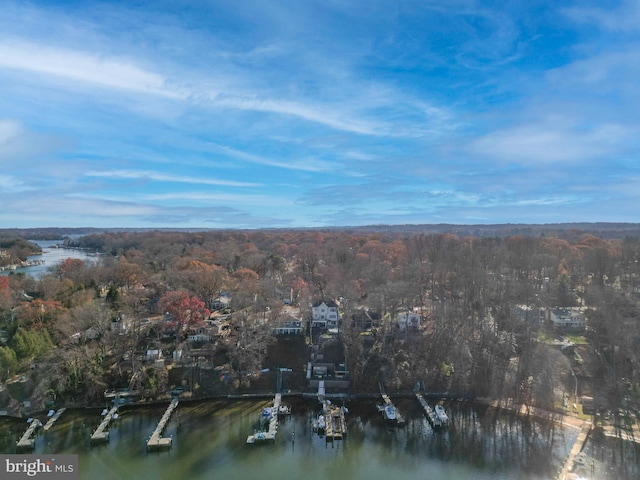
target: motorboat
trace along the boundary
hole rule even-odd
[[[441,405],[436,405],[434,409],[436,417],[439,419],[442,425],[445,425],[449,423],[449,418],[443,406]]]
[[[397,415],[395,407],[392,405],[386,405],[384,408],[384,415],[387,421],[394,421],[397,419]]]
[[[320,414],[317,418],[314,423],[315,430],[319,433],[323,433],[324,432],[326,427],[326,423],[324,415]]]

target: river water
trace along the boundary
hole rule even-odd
[[[329,442],[312,431],[311,422],[319,405],[316,401],[285,397],[282,402],[292,406],[292,416],[281,422],[275,442],[264,445],[247,445],[246,440],[268,401],[213,401],[198,403],[181,403],[167,425],[164,435],[173,437],[172,449],[160,452],[146,452],[146,442],[167,405],[124,408],[112,429],[108,444],[90,446],[88,438],[100,421],[100,410],[67,410],[50,432],[36,436],[35,453],[78,453],[80,478],[93,480],[138,479],[196,480],[201,479],[300,479],[399,480],[420,479],[441,480],[551,479],[558,471],[577,435],[577,430],[464,403],[446,405],[453,424],[445,431],[433,432],[415,399],[399,399],[396,403],[406,420],[405,428],[395,428],[385,425],[372,400],[348,404],[348,434],[344,440]],[[14,453],[16,442],[27,427],[25,420],[0,420],[0,453]]]
[[[68,258],[79,259],[87,261],[95,260],[97,258],[92,254],[84,250],[65,248],[56,248],[57,245],[63,243],[59,240],[35,241],[31,240],[42,248],[43,253],[39,255],[33,255],[28,257],[28,261],[41,260],[45,261],[42,264],[28,267],[21,267],[14,270],[8,270],[0,271],[0,275],[8,275],[12,272],[17,273],[22,273],[38,277],[47,272],[53,266]]]

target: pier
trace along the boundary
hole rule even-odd
[[[60,408],[54,415],[50,417],[46,424],[44,425],[43,430],[46,432],[50,430],[58,419],[64,412],[67,408]]]
[[[31,438],[35,432],[37,428],[42,426],[42,424],[39,420],[33,419],[30,423],[28,428],[21,438],[17,443],[17,450],[20,451],[32,450],[35,444],[35,440]]]
[[[162,437],[162,433],[173,412],[178,407],[179,400],[175,397],[171,402],[154,431],[147,441],[147,450],[158,450],[164,448],[170,448],[172,444],[172,437]]]
[[[261,422],[265,422],[266,429],[261,424],[261,429],[253,434],[248,436],[246,443],[251,444],[258,442],[275,441],[278,427],[278,415],[280,411],[281,403],[281,394],[279,393],[275,395],[272,407],[267,407],[263,410]]]
[[[416,393],[416,397],[422,407],[425,414],[431,425],[434,429],[442,427],[442,424],[440,420],[437,416],[433,408],[428,404],[424,398],[421,393]]]
[[[576,459],[580,456],[588,437],[588,435],[592,427],[591,422],[584,422],[577,438],[558,477],[558,480],[564,480],[570,478],[570,472],[575,468]]]
[[[114,406],[104,417],[100,424],[91,436],[91,444],[95,443],[108,442],[109,438],[109,430],[107,429],[112,419],[117,418],[117,413],[118,407]]]
[[[344,408],[336,406],[325,400],[323,407],[325,414],[325,437],[327,441],[332,441],[335,439],[343,439],[347,432],[346,422],[344,416]]]
[[[404,419],[398,410],[393,404],[389,396],[382,392],[383,405],[378,406],[378,410],[382,413],[385,419],[389,422],[393,423],[398,426],[404,426],[405,424]]]

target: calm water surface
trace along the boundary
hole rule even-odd
[[[88,438],[100,421],[100,410],[68,410],[49,433],[37,436],[35,453],[77,453],[80,457],[80,478],[93,480],[118,478],[190,480],[219,478],[230,479],[345,479],[392,480],[415,479],[551,479],[577,436],[577,430],[561,428],[546,422],[539,422],[464,404],[446,405],[454,423],[447,431],[434,432],[425,419],[415,399],[402,399],[396,402],[407,421],[405,428],[388,428],[376,411],[374,402],[360,402],[349,405],[347,438],[332,443],[312,432],[311,425],[317,402],[284,398],[293,408],[293,416],[281,422],[275,443],[249,446],[246,441],[267,401],[227,401],[192,404],[181,403],[166,428],[165,436],[173,436],[173,448],[168,451],[147,453],[145,443],[167,406],[131,408],[122,412],[112,429],[109,444],[90,447]],[[26,428],[26,423],[4,420],[0,425],[0,452],[13,453],[16,441]]]
[[[42,248],[43,252],[41,255],[28,256],[28,260],[44,260],[44,264],[29,267],[19,268],[11,271],[7,270],[0,272],[3,275],[8,275],[12,272],[17,273],[23,273],[37,277],[45,273],[53,266],[68,258],[79,259],[87,261],[95,260],[97,258],[85,250],[62,248],[54,248],[56,244],[61,244],[62,240],[46,241],[31,241],[37,244]]]

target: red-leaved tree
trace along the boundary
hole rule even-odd
[[[168,291],[159,299],[159,309],[170,314],[172,318],[171,322],[176,332],[176,341],[178,344],[190,327],[201,325],[205,319],[209,317],[210,311],[206,308],[204,303],[195,296],[190,297],[188,292],[179,290],[177,291]]]
[[[4,306],[4,302],[8,305],[10,298],[10,292],[9,281],[8,277],[4,276],[0,276],[0,306]]]

